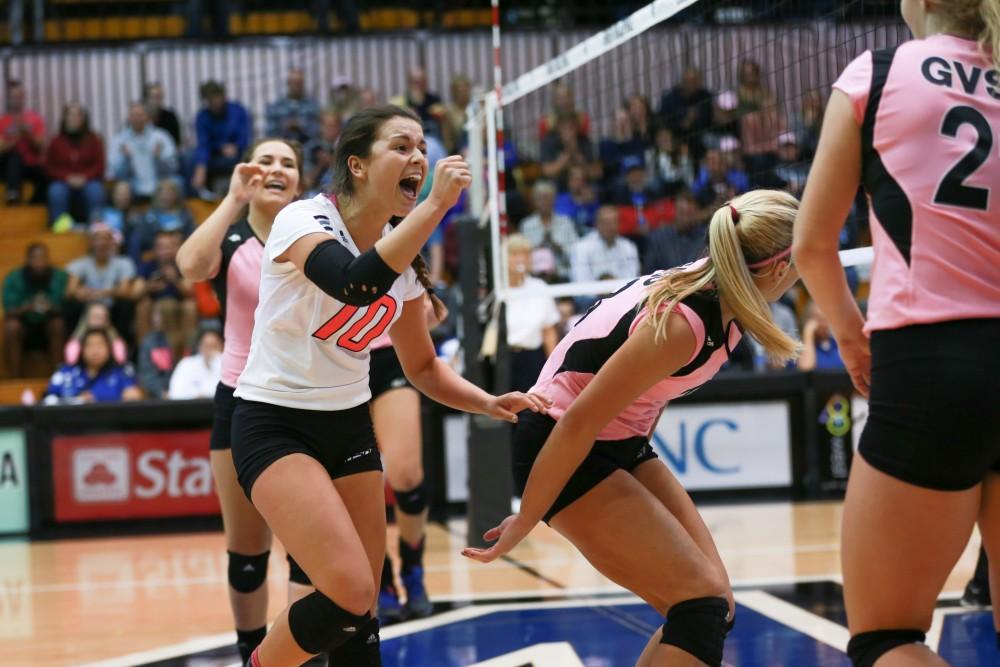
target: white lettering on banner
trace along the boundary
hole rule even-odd
[[[776,402],[668,406],[655,430],[651,441],[657,453],[687,490],[734,489],[791,485],[791,465],[788,404]]]
[[[162,450],[152,450],[140,455],[137,464],[137,471],[140,478],[135,486],[135,495],[139,498],[147,499],[157,497],[165,493],[170,497],[188,496],[192,497],[209,495],[212,491],[210,465],[207,459],[201,457],[186,459],[180,451],[173,451],[168,458]]]
[[[73,496],[76,501],[83,503],[106,502],[119,502],[128,500],[130,484],[130,461],[128,449],[121,447],[105,447],[81,449],[74,451],[72,456]]]

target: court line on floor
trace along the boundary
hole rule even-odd
[[[570,597],[574,599],[550,600],[539,600],[530,602],[508,603],[502,602],[472,605],[440,613],[428,618],[396,624],[381,630],[380,635],[383,641],[435,628],[446,624],[469,620],[496,612],[551,608],[597,607],[624,604],[640,604],[640,599],[620,588],[594,588],[507,591],[490,595],[477,594],[480,600],[501,600],[513,598]],[[83,664],[77,667],[133,667],[216,649],[235,644],[235,633],[228,632],[192,638],[183,642],[100,661]],[[828,581],[831,577],[784,577],[759,579],[736,584],[737,588],[800,583],[815,581]],[[464,601],[475,602],[476,594],[469,595],[433,596],[432,600],[439,602],[450,601],[457,602]],[[737,590],[737,596],[747,594]]]
[[[754,590],[750,591],[736,591],[734,595],[736,602],[834,648],[846,653],[847,644],[850,638],[849,630],[841,625],[819,616],[764,591]]]

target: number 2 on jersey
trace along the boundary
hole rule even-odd
[[[988,120],[981,112],[971,106],[957,106],[950,109],[944,117],[940,130],[943,136],[957,138],[959,129],[966,124],[970,125],[977,131],[977,141],[973,148],[949,170],[942,180],[934,197],[934,203],[985,211],[988,207],[990,192],[989,188],[965,185],[964,181],[974,173],[988,158],[992,149],[994,137]]]
[[[354,352],[360,352],[383,333],[390,324],[397,309],[397,302],[391,297],[386,295],[367,307],[367,310],[363,316],[351,325],[337,340],[336,344],[343,349]],[[311,335],[325,342],[343,328],[362,307],[345,305]],[[362,333],[372,322],[376,322],[367,332]]]

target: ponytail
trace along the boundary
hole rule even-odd
[[[438,320],[442,320],[447,312],[443,302],[434,292],[434,288],[430,278],[430,272],[422,255],[418,253],[411,263],[411,268],[415,271],[418,282],[424,287],[431,301],[432,308],[435,316]],[[403,217],[393,216],[390,220],[390,226],[395,227],[402,221]]]
[[[656,339],[665,338],[668,317],[679,302],[698,291],[714,288],[732,311],[740,326],[763,346],[772,359],[781,362],[796,358],[801,345],[782,331],[773,320],[769,305],[754,282],[754,266],[764,273],[774,267],[775,257],[790,249],[792,241],[792,227],[798,207],[797,199],[786,193],[774,190],[756,190],[743,195],[715,211],[709,226],[709,246],[707,259],[692,267],[669,272],[650,288],[646,304]]]
[[[1000,0],[939,0],[931,6],[930,11],[939,16],[946,30],[970,39],[976,39],[985,57],[992,62],[993,67],[1000,69]]]

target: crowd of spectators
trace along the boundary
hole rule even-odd
[[[85,231],[90,251],[62,268],[51,266],[43,244],[29,247],[25,265],[6,276],[3,289],[7,372],[20,376],[24,349],[39,346],[56,371],[48,393],[55,400],[93,400],[203,395],[218,373],[218,353],[222,345],[209,287],[187,283],[176,268],[176,252],[196,223],[184,200],[193,196],[214,199],[256,136],[280,136],[304,144],[306,195],[330,189],[332,157],[342,128],[355,111],[381,102],[381,94],[336,76],[325,105],[312,95],[303,71],[294,68],[257,129],[245,105],[228,98],[224,83],[208,80],[199,87],[204,106],[194,118],[190,149],[183,141],[183,123],[167,105],[166,90],[152,82],[128,109],[122,128],[105,142],[90,127],[87,110],[79,104],[66,104],[57,133],[47,141],[41,116],[25,107],[24,84],[11,80],[7,86],[7,113],[0,117],[0,152],[8,206],[23,201],[25,182],[34,182],[33,199],[47,199],[49,220],[55,231]],[[544,283],[622,279],[690,262],[704,254],[708,219],[719,206],[748,189],[773,186],[801,195],[822,122],[824,99],[814,91],[800,97],[796,110],[771,94],[756,62],[741,62],[734,90],[708,91],[699,70],[688,67],[654,105],[640,93],[625,97],[604,132],[564,82],[551,86],[551,108],[536,122],[538,161],[523,158],[514,144],[505,145],[511,227],[510,285],[525,290]],[[424,122],[430,162],[467,148],[464,120],[474,85],[462,74],[451,79],[449,100],[429,88],[426,71],[414,66],[407,73],[405,90],[388,101],[414,109]],[[508,340],[519,358],[537,366],[568,324],[596,300],[596,296],[525,305],[509,315]],[[796,301],[775,304],[775,315],[794,334],[801,328],[808,348],[802,367],[823,367],[836,361],[836,346],[817,311],[800,318]],[[445,288],[457,271],[458,255],[452,220],[465,209],[464,197],[427,244],[433,281]],[[769,365],[748,342],[732,365],[761,369]],[[855,244],[858,229],[849,226],[842,242]],[[520,382],[531,375],[519,367],[514,374]]]

